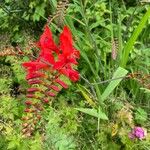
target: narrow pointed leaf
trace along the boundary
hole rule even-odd
[[[105,113],[99,110],[99,113],[96,109],[84,108],[75,108],[75,109],[84,113],[92,116],[103,120],[108,120],[108,118]]]
[[[87,102],[92,106],[96,106],[96,105],[92,98],[90,97],[89,92],[87,94],[87,89],[85,90],[83,86],[82,88],[81,84],[79,87],[78,85],[78,88]]]
[[[147,21],[150,17],[150,6],[147,11],[141,20],[138,26],[137,27],[134,31],[132,35],[125,46],[123,50],[123,53],[121,61],[121,67],[125,67],[129,58],[129,55],[130,53],[133,49],[133,47],[138,37],[142,31],[145,26],[145,25]]]
[[[121,79],[112,80],[106,88],[101,97],[102,101],[103,101],[112,93],[115,88],[119,85],[123,78],[119,78]],[[126,69],[119,67],[118,68],[114,74],[112,79],[126,76],[126,75],[128,72]]]

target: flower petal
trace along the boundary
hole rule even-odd
[[[58,54],[58,49],[56,45],[53,40],[51,31],[49,27],[47,26],[46,26],[43,33],[40,38],[39,44],[43,51],[46,50],[47,51],[48,50],[52,51],[50,50],[57,52]]]

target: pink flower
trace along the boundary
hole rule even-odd
[[[141,140],[145,138],[147,134],[146,130],[145,130],[141,127],[134,127],[133,130],[128,134],[130,135],[128,135],[130,139],[135,139],[136,138]]]

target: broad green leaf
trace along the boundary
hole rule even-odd
[[[107,120],[108,120],[108,118],[104,112],[102,112],[99,108],[99,111],[95,110],[97,109],[83,108],[75,108],[75,109],[84,113],[92,116],[100,119]]]
[[[126,77],[126,75],[128,72],[126,69],[119,67],[118,68],[114,74],[112,80],[107,87],[106,88],[104,92],[103,91],[101,98],[103,102],[113,91],[119,84],[123,78],[125,75]],[[114,79],[116,78],[116,80],[113,80]]]

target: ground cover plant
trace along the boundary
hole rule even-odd
[[[68,149],[79,150],[150,150],[150,84],[150,34],[150,4],[148,0],[136,0],[132,1],[126,0],[64,0],[25,1],[17,0],[4,0],[0,2],[0,95],[0,149],[5,150],[24,150],[28,149],[33,150],[70,150]]]

